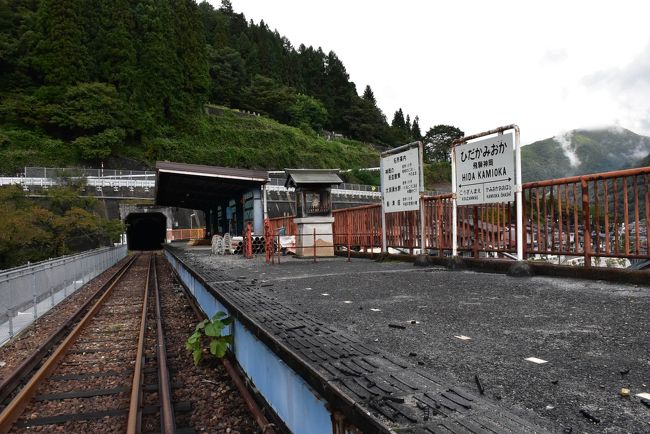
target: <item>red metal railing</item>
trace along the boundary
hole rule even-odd
[[[363,249],[373,249],[382,246],[381,233],[381,204],[373,204],[353,208],[341,209],[333,211],[333,215],[335,218],[333,226],[334,242],[334,246],[348,246],[348,236],[351,246],[357,246]]]
[[[196,239],[201,239],[205,238],[205,228],[198,228],[196,229],[177,229],[167,230],[167,241],[185,240]]]
[[[649,189],[650,167],[632,169],[528,183],[523,185],[524,235],[524,257],[539,255],[558,255],[583,257],[585,265],[590,265],[593,257],[650,259],[648,240],[650,217],[650,193]],[[472,252],[475,257],[482,251],[497,256],[516,252],[516,209],[513,203],[458,207],[458,251]],[[333,226],[335,246],[351,246],[365,250],[381,247],[381,209],[379,204],[332,211],[336,221]],[[425,248],[444,254],[452,249],[452,195],[445,195],[422,197]],[[412,251],[421,248],[420,211],[386,214],[387,246]],[[274,229],[284,226],[288,235],[298,234],[292,217],[270,219]]]
[[[526,240],[525,251],[529,254],[550,254],[576,256],[584,256],[586,265],[591,263],[591,257],[650,258],[648,239],[650,219],[650,194],[649,189],[650,167],[632,169],[530,183],[524,185],[525,202]]]

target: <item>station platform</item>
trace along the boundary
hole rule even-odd
[[[207,291],[194,297],[205,299],[208,293],[222,309],[226,309],[247,332],[242,334],[235,325],[235,353],[245,372],[292,432],[509,433],[542,433],[559,431],[564,425],[541,415],[524,400],[511,399],[509,387],[497,386],[490,372],[473,370],[474,359],[463,359],[463,354],[480,352],[486,346],[498,347],[496,341],[482,342],[481,334],[468,332],[472,327],[459,328],[453,321],[429,322],[429,317],[447,302],[437,301],[436,288],[427,281],[432,276],[443,277],[440,287],[455,280],[461,285],[463,275],[477,275],[479,280],[489,275],[474,273],[453,273],[442,270],[416,268],[406,263],[385,263],[356,259],[349,263],[343,258],[319,259],[317,263],[283,256],[280,265],[265,265],[263,256],[248,260],[235,256],[213,256],[208,248],[174,244],[165,248],[176,270],[183,269],[190,287],[201,284]],[[295,374],[327,412],[288,409],[295,389],[280,391],[262,384],[274,377],[289,377]],[[267,357],[250,354],[249,335],[260,341],[293,374],[280,374],[264,367],[247,369],[254,359]],[[538,355],[523,348],[511,356],[521,363],[518,384],[535,381],[534,366],[522,357]],[[458,304],[468,309],[460,322],[477,325],[469,307],[461,299]],[[448,347],[466,347],[454,354]],[[294,403],[304,401],[295,391]],[[471,335],[470,340],[458,339],[467,334]],[[246,354],[240,346],[249,347]],[[259,369],[268,370],[260,376]]]

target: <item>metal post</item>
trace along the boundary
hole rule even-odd
[[[382,253],[387,253],[387,240],[386,227],[385,200],[385,187],[383,181],[383,172],[384,174],[383,160],[384,159],[380,158],[380,177],[381,185],[380,184],[381,191],[381,198],[382,202],[381,209],[381,221],[382,249]]]
[[[455,157],[456,153],[455,146],[452,146],[451,153],[451,167],[452,189],[452,256],[457,256],[458,252],[457,247],[457,201],[456,197],[457,193],[456,184],[456,168]]]
[[[424,178],[423,155],[423,146],[422,142],[418,142],[419,160],[419,172],[420,174],[419,179],[419,192],[420,222],[421,244],[421,254],[426,254],[426,244],[425,229],[424,216],[425,218],[424,209],[423,199],[424,187]]]
[[[349,214],[347,219],[348,221],[347,245],[348,255],[347,261],[350,262],[351,260],[351,251],[350,253],[351,247],[351,231],[350,224],[351,226],[350,217]]]
[[[591,239],[590,216],[589,186],[587,179],[583,177],[581,180],[582,202],[583,225],[584,231],[584,267],[591,267]],[[626,255],[630,253],[626,249]],[[627,207],[624,212],[627,214]],[[628,226],[626,224],[626,232]]]
[[[316,262],[316,229],[314,226],[313,233],[313,260],[315,264]]]
[[[47,286],[49,289],[50,296],[51,302],[51,307],[54,307],[54,288],[50,285],[52,285],[52,283],[48,281],[48,285]],[[48,268],[49,268],[51,272],[52,269],[52,265],[50,264]]]
[[[268,210],[267,193],[266,184],[262,185],[263,201],[263,218],[264,220],[268,219]]]
[[[37,302],[36,283],[36,271],[34,271],[32,275],[33,285],[33,314],[34,320],[38,318]]]
[[[67,289],[68,285],[71,281],[69,275],[70,274],[68,268],[65,263],[65,259],[63,263],[64,269],[64,277],[65,275],[64,282],[64,286],[63,284],[64,290],[64,298],[68,297],[67,296]]]
[[[515,136],[515,173],[516,193],[517,223],[517,260],[520,261],[524,260],[523,254],[524,250],[523,229],[523,200],[522,187],[521,164],[520,128],[514,124]]]
[[[478,206],[474,204],[473,209],[473,234],[474,238],[473,247],[473,257],[477,259],[479,255],[478,252],[479,235]]]
[[[14,337],[13,320],[13,313],[14,313],[13,309],[9,309],[8,311],[9,317],[9,337],[12,338]]]

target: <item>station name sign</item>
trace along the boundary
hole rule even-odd
[[[511,133],[496,136],[474,142],[457,145],[454,153],[456,172],[456,183],[457,205],[472,205],[515,201],[515,180],[513,142],[513,135]]]
[[[415,147],[402,152],[382,157],[382,179],[383,205],[385,213],[404,211],[419,210],[420,178],[419,149]]]

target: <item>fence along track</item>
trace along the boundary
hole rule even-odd
[[[589,267],[592,257],[639,259],[650,259],[650,167],[630,169],[533,182],[523,183],[524,257],[539,255],[563,255],[584,258],[584,264]],[[477,258],[480,252],[499,254],[516,253],[515,202],[458,207],[457,236],[457,251],[472,253]],[[368,249],[380,248],[382,240],[381,203],[332,211],[335,218],[333,229],[335,246],[352,246]],[[422,197],[425,249],[437,251],[439,255],[452,252],[452,194]],[[386,213],[387,247],[410,250],[421,249],[422,238],[419,211]],[[292,216],[269,219],[274,234],[283,226],[287,235],[298,235]]]
[[[89,372],[79,374],[76,370],[74,375],[62,375],[55,379],[51,375],[58,368],[61,372],[64,358],[72,359],[80,354],[88,358],[107,350],[100,348],[74,352],[70,351],[86,330],[91,333],[89,341],[90,345],[97,344],[97,330],[102,330],[102,321],[110,320],[114,310],[118,310],[124,306],[131,306],[133,302],[133,295],[139,293],[128,280],[138,279],[137,266],[131,266],[138,262],[143,262],[143,255],[139,255],[120,274],[52,355],[33,376],[26,385],[0,414],[0,433],[6,433],[11,429],[28,407],[38,388],[46,383],[45,379],[48,378],[48,386],[56,387],[53,383],[65,381],[72,378],[76,381],[81,380],[83,386],[90,382],[92,378],[110,378],[113,373],[118,377],[124,373],[106,372],[95,373]],[[127,414],[127,410],[116,409],[111,411],[84,413],[71,413],[39,418],[34,418],[32,414],[30,419],[19,421],[20,428],[34,425],[59,424],[73,420],[99,420],[105,416],[121,416]],[[96,389],[45,395],[40,395],[39,401],[50,401],[74,398],[84,398],[118,394],[120,388],[112,389]],[[37,415],[45,404],[38,403],[33,410]],[[114,302],[120,302],[119,297],[112,297],[116,293],[126,298],[121,305]],[[115,338],[104,341],[114,344],[120,341]],[[72,362],[77,369],[81,363]],[[118,311],[118,315],[125,315]],[[93,331],[89,326],[93,324]],[[39,391],[44,391],[42,386]]]
[[[0,402],[4,402],[11,394],[15,393],[17,388],[25,381],[28,375],[36,366],[40,364],[54,346],[64,338],[66,332],[76,323],[81,319],[84,314],[99,297],[113,285],[117,282],[135,260],[135,256],[127,261],[109,278],[107,282],[98,289],[77,311],[54,332],[49,336],[47,340],[43,343],[0,383]]]

